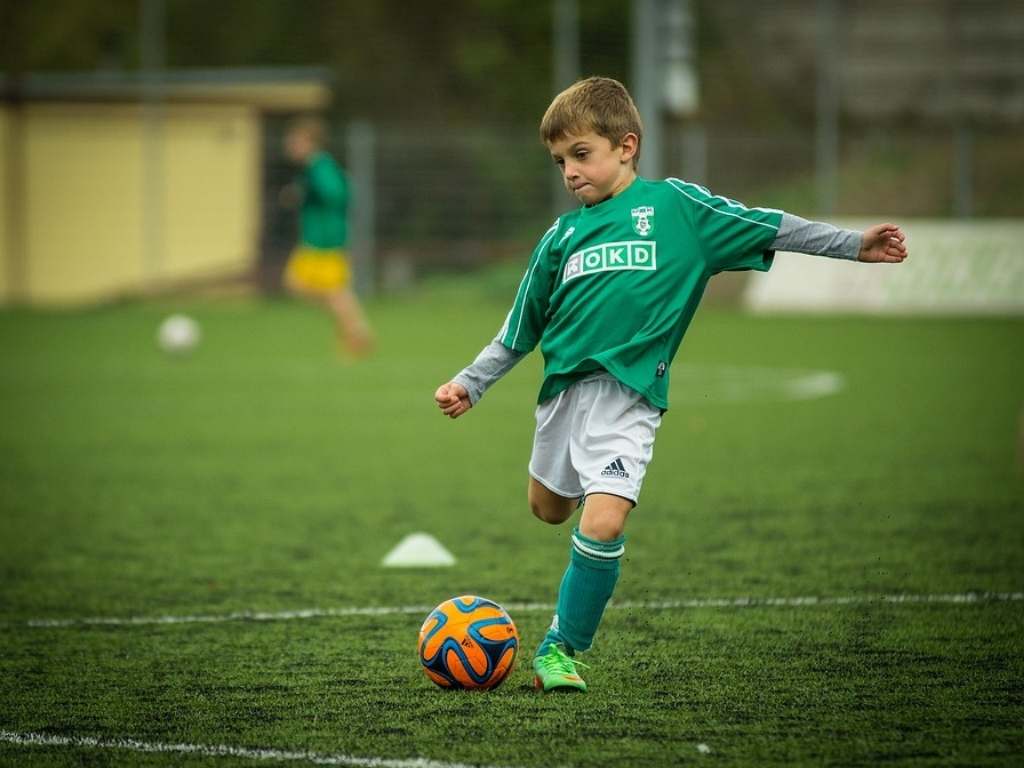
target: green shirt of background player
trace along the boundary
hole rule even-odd
[[[343,249],[347,243],[347,209],[349,193],[346,177],[329,153],[321,149],[312,154],[304,168],[301,181],[302,199],[300,210],[300,236],[302,245],[324,250]]]
[[[558,219],[537,244],[503,327],[472,364],[435,391],[436,404],[452,419],[467,412],[490,386],[539,343],[545,361],[529,475],[528,503],[535,517],[552,525],[567,522],[582,501],[581,521],[573,531],[569,562],[560,585],[555,617],[534,658],[535,684],[544,690],[586,688],[573,655],[589,648],[618,578],[627,516],[637,502],[663,410],[668,407],[669,368],[711,276],[725,270],[770,269],[775,248],[875,263],[899,263],[907,257],[902,231],[892,224],[879,224],[860,233],[810,221],[773,209],[750,208],[681,179],[649,180],[637,176],[643,128],[633,101],[622,84],[608,78],[588,78],[556,96],[541,121],[541,136],[568,189],[584,205]]]
[[[349,192],[347,181],[342,171],[324,147],[324,125],[319,119],[303,118],[292,123],[287,130],[284,141],[285,155],[303,170],[297,183],[287,186],[282,193],[282,203],[299,207],[300,241],[289,258],[284,271],[284,285],[294,294],[317,301],[327,307],[334,318],[338,340],[354,355],[365,355],[372,350],[373,340],[366,317],[351,286],[351,265],[345,248],[347,241],[347,211]]]

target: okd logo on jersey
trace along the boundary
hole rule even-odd
[[[606,243],[579,251],[571,255],[567,261],[563,273],[563,282],[583,275],[605,271],[622,270],[656,270],[656,242],[640,241],[625,241],[621,242]]]

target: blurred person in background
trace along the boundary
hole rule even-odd
[[[373,349],[373,336],[364,312],[351,286],[352,280],[351,266],[346,252],[349,187],[344,173],[324,147],[326,131],[324,122],[319,118],[308,116],[295,119],[288,127],[284,140],[284,151],[289,160],[302,168],[298,179],[281,191],[281,204],[299,210],[299,241],[288,259],[284,272],[284,285],[292,293],[325,305],[334,317],[339,349],[356,357],[367,356]]]

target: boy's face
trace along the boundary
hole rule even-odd
[[[293,162],[299,164],[304,164],[315,151],[316,146],[308,132],[300,130],[291,130],[286,135],[284,141],[284,148],[286,156]]]
[[[593,132],[588,132],[580,135],[567,135],[548,144],[549,151],[562,176],[565,187],[585,205],[592,205],[614,196],[626,188],[636,176],[633,163],[638,144],[637,135],[628,132],[617,147],[608,139]]]

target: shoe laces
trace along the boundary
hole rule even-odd
[[[568,674],[575,674],[577,667],[588,669],[588,665],[569,656],[559,644],[552,644],[544,655],[538,660],[547,673]]]

